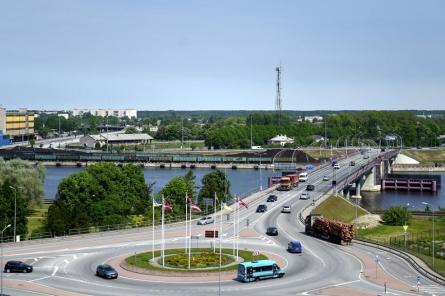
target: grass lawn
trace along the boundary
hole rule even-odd
[[[174,270],[165,269],[161,267],[150,264],[149,262],[152,258],[152,251],[146,252],[130,256],[125,259],[126,263],[130,265],[142,268],[151,270],[164,271],[182,271],[178,267]],[[241,257],[246,261],[258,260],[267,259],[266,255],[253,256],[252,251],[239,250],[239,256]],[[184,248],[180,249],[165,249],[165,255],[184,254]],[[192,252],[212,252],[213,254],[213,249],[207,248],[192,248]],[[237,264],[228,266],[221,269],[222,271],[235,270],[238,268]],[[232,255],[233,249],[222,249],[222,253]],[[161,251],[157,250],[155,253],[155,258],[161,256]],[[213,269],[206,269],[205,272],[212,271],[218,271],[218,267]],[[203,271],[197,270],[189,272],[201,272]],[[216,252],[219,252],[218,248]],[[181,269],[186,270],[188,269]]]
[[[348,202],[343,198],[339,196],[331,196],[312,211],[313,214],[321,214],[326,218],[348,223],[355,219],[356,215],[356,207]],[[357,210],[357,216],[361,216],[366,214],[366,211],[359,207]]]
[[[374,228],[366,229],[358,229],[357,231],[358,237],[362,237],[368,239],[381,242],[384,242],[390,238],[388,237],[393,237],[403,235],[403,227],[401,226],[381,225]],[[413,217],[412,221],[407,230],[408,232],[408,236],[411,237],[421,232],[428,232],[432,230],[432,221],[430,217]],[[443,229],[445,228],[444,220],[440,218],[435,218],[435,224],[436,230]]]
[[[306,153],[310,156],[316,159],[323,158],[337,157],[340,156],[345,155],[346,151],[343,149],[332,149],[332,156],[331,154],[331,150],[329,149],[301,149],[302,151]]]
[[[427,163],[444,162],[445,158],[445,149],[412,149],[408,150],[403,150],[403,152],[402,153],[420,162],[421,163]]]
[[[30,211],[28,218],[27,216],[28,222],[27,226],[28,228],[28,236],[31,236],[32,233],[42,233],[43,231],[43,221],[46,214],[50,205],[51,204],[47,204],[43,203],[39,205],[38,205]]]

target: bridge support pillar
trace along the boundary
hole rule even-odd
[[[364,177],[364,181],[362,189],[364,191],[380,191],[381,189],[381,185],[376,183],[376,167],[373,167],[370,173]]]
[[[356,186],[356,191],[355,195],[354,195],[350,198],[355,199],[360,199],[361,197],[361,185],[360,181],[357,181]]]

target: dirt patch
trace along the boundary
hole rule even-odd
[[[355,224],[358,229],[363,229],[372,228],[380,225],[381,219],[380,215],[372,214],[367,214],[365,215],[359,216],[358,218],[353,220],[352,223]]]

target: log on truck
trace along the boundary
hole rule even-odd
[[[353,224],[344,223],[337,221],[325,218],[320,215],[311,214],[306,217],[305,222],[305,233],[317,237],[324,239],[337,244],[341,244],[343,243],[350,244],[353,238],[355,233]]]

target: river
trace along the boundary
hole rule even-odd
[[[404,206],[408,203],[412,209],[422,210],[426,207],[421,202],[427,202],[433,205],[436,210],[439,207],[445,208],[445,191],[442,187],[436,193],[424,192],[389,191],[383,192],[362,192],[361,206],[369,210],[376,209],[385,209],[393,205]],[[269,176],[277,176],[281,174],[281,171],[265,170],[257,170],[239,169],[237,170],[227,169],[226,173],[231,183],[231,193],[245,196],[251,192],[259,190],[260,186],[266,189]],[[143,172],[147,184],[154,183],[153,188],[154,193],[159,192],[173,177],[185,175],[188,170],[176,168],[172,169],[166,168],[162,169],[158,168],[145,168]],[[46,176],[44,186],[45,190],[45,194],[48,199],[54,199],[57,192],[57,187],[62,179],[74,173],[80,172],[85,168],[69,167],[47,167]],[[204,175],[212,171],[211,169],[196,168],[192,170],[196,177],[196,186],[201,186],[201,180]],[[442,185],[445,186],[445,174],[441,174],[442,178]]]

